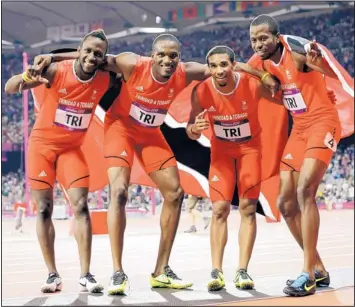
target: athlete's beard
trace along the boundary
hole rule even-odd
[[[161,74],[161,77],[167,80],[172,76],[170,75],[165,75]]]
[[[75,64],[75,71],[77,75],[80,79],[90,79],[95,74],[97,69],[96,69],[92,72],[89,73],[85,72],[85,71],[82,64],[79,59],[77,59]]]
[[[282,45],[283,44],[280,43],[276,44],[274,51],[273,51],[265,58],[262,60],[267,60],[274,56],[279,50],[282,46]]]
[[[172,76],[172,74],[165,74],[161,72],[160,71],[160,65],[158,64],[155,65],[159,65],[159,67],[158,67],[154,65],[152,67],[152,73],[153,77],[157,78],[158,80],[159,78],[159,77],[165,80],[161,82],[163,82],[168,81]],[[158,75],[158,79],[157,77]]]

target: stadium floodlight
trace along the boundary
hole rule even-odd
[[[137,29],[139,33],[144,33],[155,34],[167,32],[177,32],[177,29],[175,28],[155,28],[143,27],[141,28],[135,28]]]
[[[107,35],[107,39],[111,39],[125,37],[131,35],[139,33],[137,32],[139,31],[135,28],[132,28],[122,31]]]
[[[82,38],[80,37],[62,37],[61,40],[64,41],[80,41],[78,42],[82,41]]]
[[[36,48],[48,45],[52,43],[52,40],[47,40],[40,42],[30,45],[31,48]]]
[[[2,40],[2,44],[4,45],[13,46],[13,44],[12,43],[5,40]]]

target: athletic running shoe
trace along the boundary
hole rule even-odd
[[[186,281],[178,277],[172,270],[169,266],[166,266],[164,270],[166,271],[155,278],[151,273],[150,279],[150,283],[152,288],[164,288],[179,289],[183,289],[191,287],[193,284],[192,282]]]
[[[239,269],[236,274],[234,281],[236,287],[244,290],[249,289],[253,289],[254,287],[254,283],[252,279],[249,275],[245,269]]]
[[[87,291],[91,293],[99,293],[103,291],[104,287],[100,284],[99,284],[91,273],[87,273],[87,274],[79,279],[79,283],[82,287],[82,290]]]
[[[315,280],[311,280],[309,276],[309,273],[303,272],[291,285],[284,288],[283,292],[288,295],[291,296],[296,296],[298,297],[310,295],[315,293],[316,291],[316,282]]]
[[[49,275],[45,283],[45,284],[42,285],[41,290],[42,293],[52,293],[57,291],[61,291],[62,287],[62,280],[60,276],[56,273],[49,273]]]
[[[193,233],[197,232],[197,230],[195,226],[193,224],[190,228],[184,231],[186,233]]]
[[[128,283],[128,278],[126,274],[124,272],[120,271],[116,271],[111,278],[110,283],[108,289],[108,294],[113,295],[122,295],[125,293],[126,287]]]
[[[221,289],[225,286],[225,282],[224,277],[222,272],[217,269],[213,269],[211,273],[211,275],[212,279],[209,281],[207,285],[208,291],[217,291]]]
[[[316,286],[319,287],[328,287],[330,284],[330,277],[329,272],[327,272],[324,274],[316,270],[315,269],[315,274]],[[290,279],[286,281],[286,285],[289,286],[293,285],[292,284],[295,280]]]

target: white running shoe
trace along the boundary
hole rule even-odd
[[[62,289],[62,280],[60,276],[56,273],[49,273],[49,275],[45,284],[42,285],[41,290],[42,293],[53,293],[57,291],[61,291]]]
[[[84,291],[87,291],[91,293],[101,293],[104,289],[104,287],[95,280],[94,275],[90,274],[92,273],[87,273],[87,274],[79,279],[79,283],[82,287],[83,292]]]

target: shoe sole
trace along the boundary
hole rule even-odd
[[[242,290],[250,290],[254,289],[254,283],[250,282],[244,282],[246,283],[239,284],[235,284],[236,288],[238,288]]]
[[[51,286],[46,287],[42,287],[41,290],[42,293],[54,293],[62,290],[62,283],[58,285],[57,285],[55,289],[53,290],[54,289],[49,287]]]
[[[213,281],[209,283],[208,283],[207,287],[208,291],[217,291],[222,289],[225,285],[226,284],[222,284],[217,281]]]
[[[165,284],[159,283],[158,285],[158,283],[150,286],[153,288],[161,288],[178,289],[185,289],[190,287],[194,284],[193,283],[182,285]]]
[[[314,294],[316,293],[316,291],[312,292],[304,293],[299,293],[293,292],[283,291],[285,294],[293,297],[302,297]]]
[[[322,280],[318,282],[316,282],[316,287],[322,288],[327,287],[331,286],[330,285],[330,281],[329,283],[324,283],[324,281]],[[286,286],[291,286],[293,282],[293,280],[289,281],[286,281]]]
[[[108,290],[108,294],[111,295],[124,295],[124,289],[117,289],[113,290]]]
[[[104,288],[103,286],[99,285],[96,286],[89,290],[86,286],[81,285],[81,291],[86,291],[90,293],[99,293],[103,292]]]
[[[104,287],[102,286],[96,286],[88,292],[93,293],[102,293],[104,289]]]
[[[57,291],[55,289],[54,291],[50,288],[44,288],[40,290],[42,291],[40,292],[45,293],[53,293]]]

